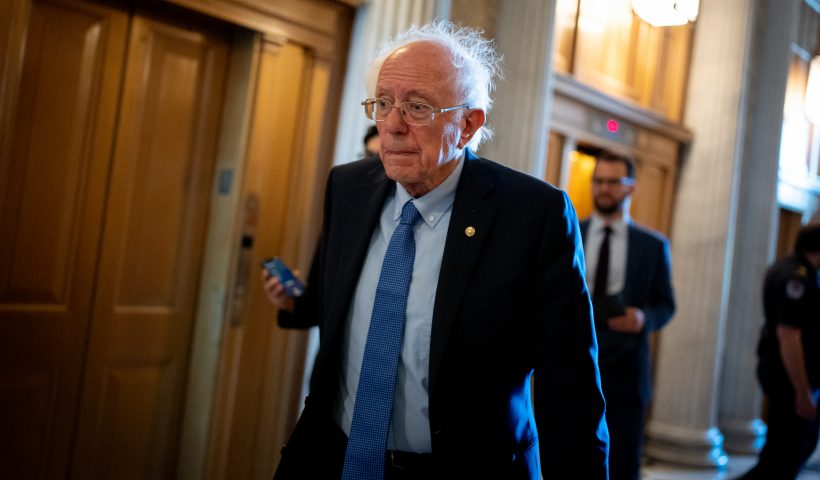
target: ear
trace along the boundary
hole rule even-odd
[[[469,142],[478,130],[485,122],[485,112],[480,109],[470,109],[462,116],[461,123],[461,129],[462,129],[458,144],[459,148],[464,148]]]

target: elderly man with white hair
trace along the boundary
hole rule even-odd
[[[466,478],[525,479],[551,478],[606,479],[608,442],[589,296],[584,278],[584,262],[576,214],[566,194],[541,181],[479,157],[473,152],[488,132],[484,126],[499,60],[492,46],[475,30],[443,22],[412,28],[383,47],[381,55],[371,64],[371,97],[362,102],[366,115],[377,123],[381,156],[333,168],[327,184],[322,232],[304,295],[290,298],[275,277],[262,273],[267,296],[280,309],[279,322],[282,327],[303,328],[319,324],[321,341],[304,410],[284,450],[275,478],[392,479]]]

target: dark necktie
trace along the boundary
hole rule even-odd
[[[601,243],[600,247],[593,291],[593,297],[603,297],[607,295],[607,287],[609,270],[610,248],[610,236],[612,232],[612,228],[609,226],[604,226],[604,237]]]
[[[415,246],[413,226],[421,216],[411,200],[403,206],[400,222],[389,242],[378,282],[374,306],[364,352],[350,433],[344,461],[343,480],[383,480],[387,438],[392,412],[397,370],[401,349],[405,321],[407,300],[415,255]]]

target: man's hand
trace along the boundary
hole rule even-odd
[[[644,313],[641,309],[633,307],[626,307],[624,315],[612,317],[607,320],[607,324],[610,330],[625,333],[637,333],[641,331],[645,323]]]
[[[263,268],[262,271],[262,280],[264,289],[267,297],[272,304],[278,309],[293,313],[294,309],[294,299],[287,295],[284,288],[277,277],[271,275],[268,271]],[[298,276],[298,270],[293,273]]]
[[[795,404],[795,409],[797,416],[807,420],[814,420],[817,415],[817,408],[811,395],[809,392],[803,392],[805,393],[796,395]]]
[[[811,420],[817,416],[817,408],[812,393],[805,366],[805,359],[802,341],[802,333],[800,329],[786,324],[779,324],[776,328],[782,362],[790,380],[795,393],[795,412],[798,417]]]

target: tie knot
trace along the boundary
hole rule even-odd
[[[605,237],[607,237],[611,235],[613,231],[612,227],[608,225],[606,227],[605,225],[603,229]]]
[[[400,220],[400,224],[405,225],[414,225],[420,216],[420,214],[415,206],[412,201],[409,201],[404,204],[401,214]]]

